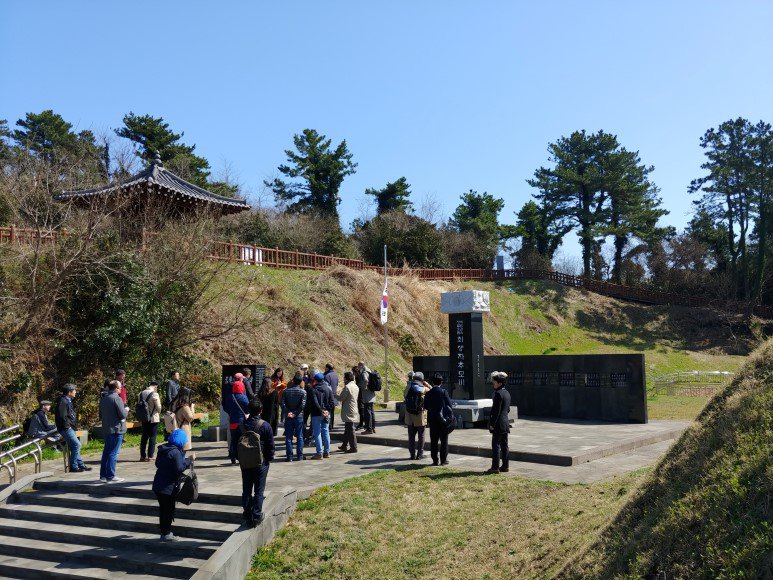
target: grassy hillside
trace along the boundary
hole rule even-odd
[[[659,577],[676,578],[773,578],[773,515],[770,504],[773,493],[773,345],[772,341],[759,350],[731,385],[711,401],[695,423],[672,448],[631,501],[585,553],[564,572],[566,578]]]
[[[439,312],[440,292],[476,288],[491,291],[492,312],[484,317],[485,349],[490,354],[539,354],[645,352],[648,376],[680,370],[737,370],[759,339],[740,317],[722,316],[708,310],[644,305],[628,303],[545,282],[519,282],[508,284],[469,282],[423,282],[409,276],[390,280],[390,381],[394,395],[402,396],[400,384],[413,356],[447,353],[447,317]],[[234,339],[213,345],[209,356],[218,361],[255,360],[292,369],[302,362],[320,366],[330,360],[341,369],[362,359],[383,373],[383,332],[378,320],[378,307],[383,281],[378,273],[337,268],[322,272],[261,269],[257,281],[252,281],[258,312],[268,318],[257,328],[246,326]],[[234,266],[223,279],[223,284],[248,284],[255,269]],[[212,316],[219,316],[230,305],[221,303]]]

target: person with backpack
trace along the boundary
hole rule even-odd
[[[278,392],[273,388],[271,378],[265,377],[258,392],[257,396],[260,400],[262,405],[261,418],[269,423],[273,432],[277,432],[277,427],[278,415],[277,411],[278,405]]]
[[[424,396],[424,408],[427,412],[427,419],[430,430],[432,465],[447,465],[449,427],[448,422],[449,415],[452,416],[452,402],[446,389],[442,388],[443,378],[439,375],[435,375],[432,380],[433,386]]]
[[[100,468],[100,483],[118,483],[124,481],[124,478],[117,477],[115,472],[119,452],[126,430],[126,420],[128,411],[120,397],[120,393],[122,386],[118,379],[110,382],[110,394],[99,401],[99,413],[102,425],[104,444]]]
[[[511,399],[510,393],[504,388],[508,375],[502,371],[492,372],[491,377],[494,388],[493,402],[489,420],[489,430],[492,435],[492,467],[485,473],[505,473],[509,471],[509,449],[508,438],[510,429],[509,414]]]
[[[404,393],[405,409],[405,423],[408,427],[409,453],[411,460],[420,460],[424,458],[425,430],[427,423],[427,413],[424,407],[424,397],[431,388],[430,384],[424,381],[424,376],[422,372],[411,373],[411,378]]]
[[[188,442],[188,435],[181,429],[176,429],[170,434],[168,442],[159,446],[155,465],[157,469],[152,486],[152,490],[156,495],[159,505],[160,532],[162,541],[173,541],[177,539],[172,532],[172,524],[174,517],[176,504],[175,495],[177,484],[184,471],[190,468],[195,458],[195,453],[187,457],[184,448]]]
[[[372,372],[361,360],[357,366],[356,383],[362,395],[364,430],[361,435],[375,434],[374,402],[376,398],[371,379]]]
[[[236,373],[235,380],[231,386],[231,392],[227,395],[223,405],[229,417],[229,427],[230,437],[228,453],[232,464],[236,464],[237,460],[237,454],[238,432],[239,425],[246,417],[249,400],[247,399],[241,373]]]
[[[239,438],[237,448],[238,458],[242,476],[242,496],[243,516],[248,526],[257,527],[264,519],[264,515],[262,510],[267,477],[270,463],[274,457],[275,450],[274,433],[269,423],[261,418],[261,412],[263,408],[260,398],[256,397],[250,401],[247,409],[249,416],[241,421],[239,425]]]
[[[142,430],[140,452],[140,462],[146,462],[151,461],[154,457],[156,446],[158,427],[160,422],[161,404],[160,398],[157,392],[158,388],[158,382],[152,381],[147,388],[140,393],[137,404],[135,408],[135,418],[142,423]]]
[[[284,417],[284,431],[286,450],[286,461],[290,463],[293,459],[293,437],[295,437],[297,449],[296,462],[304,459],[303,449],[304,445],[304,415],[306,404],[306,392],[303,387],[302,376],[300,373],[296,373],[290,384],[283,392],[281,400],[282,413]]]
[[[29,439],[45,438],[52,442],[59,441],[63,438],[57,432],[57,428],[49,422],[47,414],[51,411],[52,402],[48,400],[40,400],[39,407],[25,422],[22,429]]]
[[[344,433],[343,442],[338,450],[348,453],[357,453],[358,449],[355,429],[354,424],[357,419],[357,401],[359,390],[354,379],[354,373],[350,371],[344,372],[344,385],[341,389],[338,397],[341,405],[341,419],[344,423]]]

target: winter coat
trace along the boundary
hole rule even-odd
[[[246,417],[246,413],[249,402],[245,394],[238,393],[232,393],[227,396],[226,402],[228,406],[225,407],[229,417],[229,428],[233,429],[237,428],[239,423]]]
[[[270,424],[273,431],[275,431],[277,426],[277,407],[278,395],[277,391],[273,390],[267,394],[259,397],[262,404],[262,409],[260,415],[262,419]]]
[[[425,394],[424,403],[424,407],[427,412],[428,425],[439,425],[443,422],[441,418],[441,413],[443,409],[447,407],[452,408],[452,403],[447,390],[438,386],[434,386]]]
[[[179,382],[173,379],[169,379],[166,384],[165,393],[165,404],[167,409],[169,409],[173,400],[177,397],[180,389],[180,385]]]
[[[167,495],[172,495],[181,474],[191,466],[192,459],[185,456],[185,451],[170,443],[166,443],[158,446],[157,457],[155,463],[157,470],[153,481],[152,490],[157,493]]]
[[[187,404],[176,404],[174,411],[178,428],[184,430],[187,436],[187,442],[184,447],[186,451],[192,449],[192,440],[191,425],[195,415],[192,406]]]
[[[152,390],[150,387],[140,393],[140,398],[147,401],[148,409],[149,411],[150,423],[160,423],[161,404],[160,397],[157,392]],[[149,396],[152,391],[153,394]]]
[[[285,389],[281,400],[281,404],[285,417],[288,412],[293,412],[297,418],[304,414],[306,405],[306,391],[301,387],[293,384]]]
[[[405,417],[404,421],[407,426],[420,427],[425,427],[427,424],[427,411],[425,407],[420,414],[415,414],[409,413],[406,409],[405,413]],[[409,383],[409,384],[404,393],[404,398],[408,396],[408,391],[419,383]],[[419,385],[423,390],[425,396],[431,389],[423,385]]]
[[[356,382],[362,396],[362,402],[366,404],[374,402],[376,398],[375,392],[369,389],[368,386],[371,370],[367,367],[365,367],[362,372],[358,373],[356,377]]]
[[[122,434],[126,433],[126,419],[128,415],[128,409],[117,392],[112,392],[100,400],[99,409],[99,413],[102,423],[102,427],[104,435],[111,434]]]
[[[32,439],[46,436],[56,432],[57,428],[48,421],[48,417],[43,409],[39,409],[31,416],[30,424],[27,432],[27,436]]]
[[[55,424],[58,431],[65,431],[69,429],[77,430],[77,417],[71,399],[66,395],[62,395],[59,400],[56,408],[55,419]]]
[[[341,420],[346,423],[357,423],[359,420],[357,401],[359,389],[353,380],[342,387],[338,397],[341,404]]]
[[[310,412],[312,417],[318,416],[322,416],[324,410],[331,413],[334,411],[335,405],[332,395],[332,391],[329,385],[326,381],[322,380],[315,385],[312,389],[312,400]]]

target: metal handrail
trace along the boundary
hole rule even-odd
[[[17,424],[12,426],[1,429],[0,430],[0,435],[11,431],[15,431],[15,430],[20,428],[20,426],[21,425]]]
[[[49,443],[54,443],[46,440],[52,435],[46,435],[25,442],[9,450],[0,452],[0,473],[4,469],[8,470],[11,485],[15,483],[18,463],[18,461],[26,457],[32,456],[35,463],[35,473],[40,473],[42,464],[42,449]],[[18,435],[9,439],[12,440],[20,438],[23,434]],[[18,455],[14,455],[20,451],[25,451],[25,453]],[[10,462],[2,460],[7,457],[10,458]],[[41,442],[45,442],[42,447]]]

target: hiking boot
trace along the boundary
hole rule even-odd
[[[339,446],[338,449],[340,451],[345,452],[347,451],[347,447],[343,445],[341,446]]]
[[[345,451],[346,454],[355,453],[359,452],[358,451],[357,449],[349,449]]]
[[[80,465],[80,471],[91,471],[92,469],[92,468],[86,465],[82,465],[81,467]]]
[[[313,460],[321,460],[323,459],[323,455],[321,454],[315,454],[310,458]]]
[[[376,432],[374,431],[369,429],[362,432],[361,435],[368,435],[373,434]]]
[[[500,468],[498,471],[501,473],[507,473],[509,472],[509,468]]]
[[[323,458],[329,458],[330,456],[329,452],[324,452],[323,454]]]
[[[484,472],[484,474],[499,474],[500,472],[501,471],[497,468],[492,467]]]

